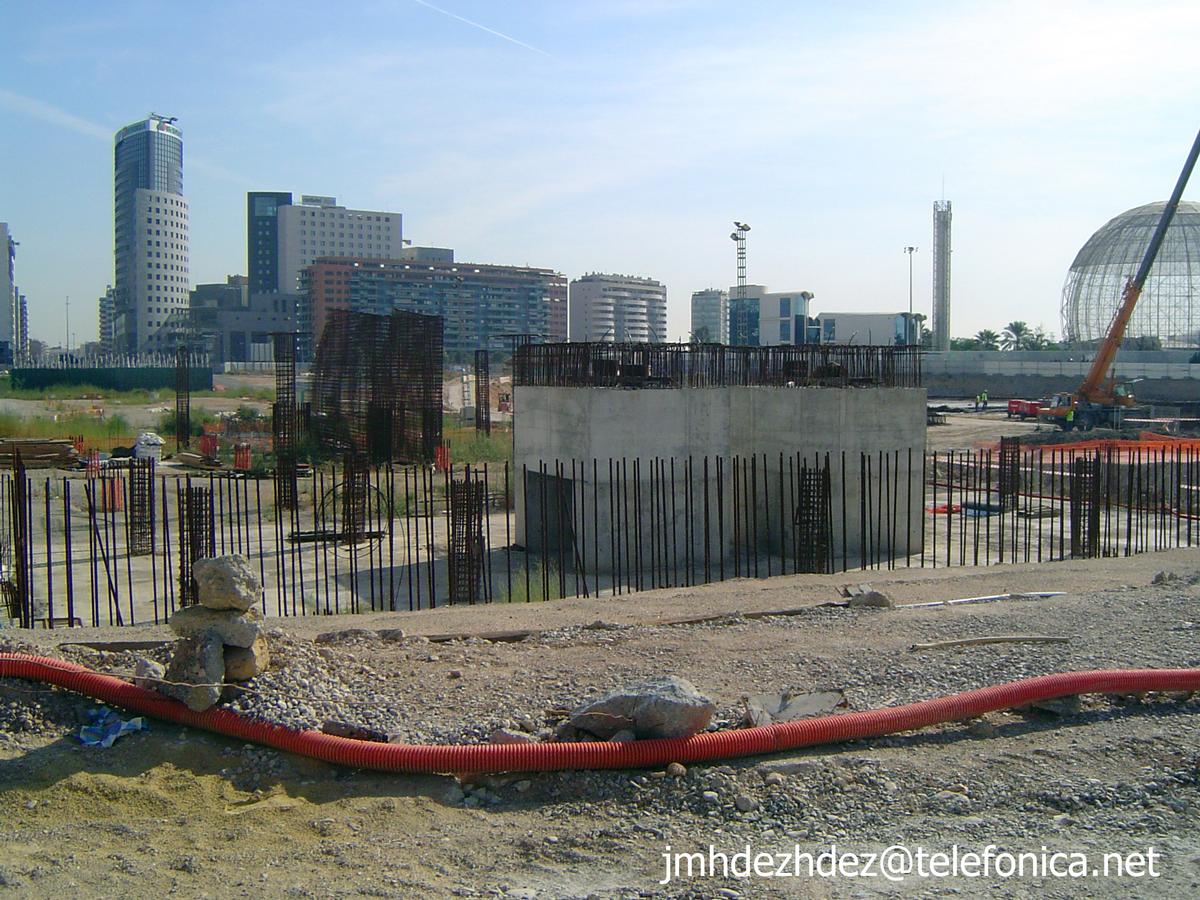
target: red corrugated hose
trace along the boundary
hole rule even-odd
[[[62,660],[12,653],[0,653],[0,675],[49,683],[131,711],[341,765],[374,770],[416,773],[504,772],[646,767],[748,756],[914,730],[939,723],[967,720],[989,712],[1077,694],[1131,694],[1155,691],[1188,692],[1200,691],[1200,669],[1096,670],[1049,675],[992,686],[902,706],[807,719],[752,728],[705,733],[686,738],[641,740],[627,743],[603,742],[418,746],[364,741],[281,727],[219,708],[194,713],[181,703],[111,675],[101,674]]]

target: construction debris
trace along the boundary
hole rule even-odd
[[[746,710],[742,723],[747,727],[755,727],[809,717],[829,714],[848,705],[844,692],[837,690],[793,694],[789,689],[779,694],[757,694],[746,697]]]
[[[632,731],[637,739],[684,737],[703,731],[708,727],[716,708],[712,700],[700,693],[691,682],[673,675],[636,684],[626,689],[615,691],[577,708],[559,730],[558,739],[579,739],[590,735],[605,741],[623,730]]]
[[[43,468],[74,468],[78,466],[78,455],[71,440],[62,439],[11,438],[0,438],[0,466],[10,467],[14,465],[15,454],[19,453],[22,462],[27,469]]]
[[[265,671],[269,663],[269,648],[261,627],[261,614],[251,605],[261,597],[261,583],[243,556],[228,556],[195,560],[194,569],[199,605],[181,608],[171,617],[168,624],[181,638],[175,645],[170,663],[157,687],[159,691],[182,701],[196,711],[209,708],[219,701],[225,682],[246,682]]]
[[[1001,643],[1047,643],[1064,644],[1069,643],[1069,638],[1058,636],[1034,635],[1003,635],[964,639],[949,640],[927,643],[918,643],[910,646],[910,651],[915,652],[938,649],[945,649]]]

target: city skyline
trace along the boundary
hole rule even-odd
[[[154,111],[177,117],[187,136],[192,286],[246,273],[246,193],[301,187],[327,192],[361,208],[398,210],[416,244],[455,247],[461,258],[486,263],[551,267],[572,278],[589,271],[630,272],[668,286],[668,338],[686,337],[692,292],[733,283],[732,219],[749,221],[749,281],[804,286],[822,310],[907,310],[908,264],[902,248],[916,245],[915,311],[931,314],[932,201],[954,201],[953,335],[964,336],[1020,318],[1059,334],[1059,297],[1072,258],[1093,232],[1126,209],[1164,198],[1196,124],[1177,112],[1197,105],[1189,49],[1200,34],[1200,10],[1182,3],[1102,4],[929,6],[903,11],[872,3],[847,12],[812,4],[761,4],[731,17],[720,3],[662,2],[554,5],[363,3],[331,28],[316,5],[149,10],[145,3],[101,12],[79,3],[55,11],[14,9],[0,43],[0,120],[11,139],[0,146],[0,216],[21,239],[16,277],[28,299],[31,337],[65,342],[64,298],[71,295],[74,344],[95,337],[96,299],[113,280],[111,143],[117,129]],[[145,79],[138,62],[161,27],[186,35],[174,64]],[[1153,65],[1116,65],[1130,46],[1156,46]],[[228,66],[201,65],[219,53]]]

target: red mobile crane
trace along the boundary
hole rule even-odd
[[[1097,426],[1119,426],[1123,410],[1134,405],[1135,401],[1128,382],[1118,383],[1111,369],[1147,277],[1161,247],[1166,231],[1174,216],[1183,191],[1200,154],[1200,133],[1198,133],[1170,198],[1166,204],[1135,276],[1126,283],[1120,305],[1081,386],[1073,393],[1059,393],[1053,397],[1051,405],[1038,411],[1039,420],[1057,424],[1064,430],[1078,429],[1089,430]]]

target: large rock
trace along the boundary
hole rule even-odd
[[[134,677],[134,684],[139,687],[152,690],[157,688],[159,684],[164,677],[166,669],[162,664],[154,660],[146,658],[138,658],[135,666]]]
[[[894,608],[894,602],[888,595],[876,590],[871,590],[853,595],[849,598],[848,604],[850,608]]]
[[[169,625],[174,632],[185,638],[198,636],[209,630],[215,631],[220,635],[222,643],[230,646],[248,648],[252,646],[261,633],[261,616],[257,610],[251,609],[241,612],[234,610],[215,610],[200,606],[189,606],[178,610],[169,620]]]
[[[575,730],[587,732],[601,739],[607,739],[624,730],[632,731],[638,739],[684,737],[700,732],[708,726],[715,711],[714,702],[698,692],[690,682],[673,675],[650,680],[609,694],[581,706],[572,713],[568,724]]]
[[[269,662],[269,651],[265,635],[259,635],[248,649],[231,645],[224,648],[224,670],[226,681],[247,681],[257,676],[267,669]]]
[[[248,610],[260,601],[262,594],[262,584],[246,557],[236,554],[196,560],[193,565],[193,573],[199,601],[202,606],[215,610]]]
[[[214,630],[210,629],[194,637],[185,638],[176,642],[172,658],[163,677],[166,683],[159,685],[158,690],[165,695],[181,701],[194,711],[202,711],[215,705],[221,696],[225,670],[224,649],[221,636]]]

